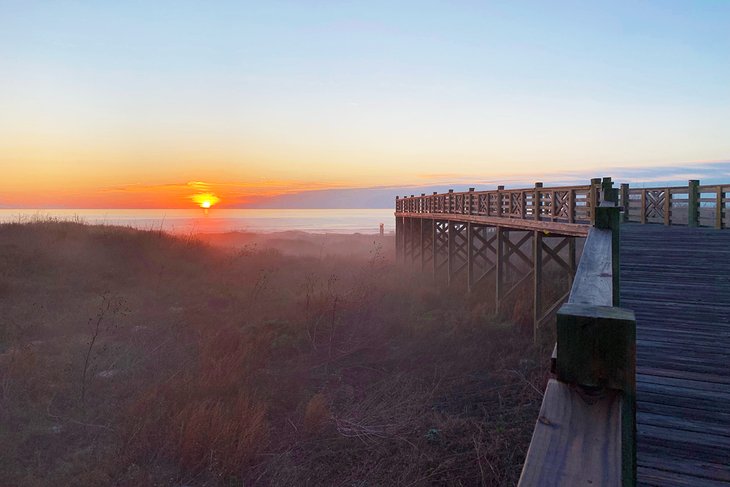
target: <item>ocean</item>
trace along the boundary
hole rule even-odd
[[[48,218],[77,221],[92,224],[123,225],[146,230],[161,230],[177,234],[212,233],[223,233],[236,231],[266,233],[295,230],[313,233],[361,233],[374,234],[379,232],[379,225],[384,223],[385,233],[394,231],[394,209],[218,209],[214,208],[209,210],[197,209],[0,209],[0,223],[23,222]]]

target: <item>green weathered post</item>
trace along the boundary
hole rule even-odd
[[[699,188],[700,180],[689,180],[688,185],[688,227],[698,227],[699,219]]]
[[[622,392],[621,411],[621,459],[622,483],[624,487],[636,486],[636,384],[635,379],[636,357],[635,345],[636,335],[636,321],[633,311],[615,307],[586,305],[569,303],[562,306],[557,315],[557,350],[556,371],[558,380],[590,389],[614,389]]]

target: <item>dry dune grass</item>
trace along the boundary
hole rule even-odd
[[[478,294],[465,298],[458,288],[440,289],[431,281],[398,268],[391,263],[392,237],[355,237],[349,254],[324,251],[290,255],[291,240],[284,246],[259,239],[255,247],[223,248],[189,238],[176,238],[162,233],[66,222],[39,221],[0,226],[0,475],[3,485],[295,485],[457,485],[510,485],[516,482],[541,400],[547,351],[533,348],[530,334],[495,316]],[[337,246],[347,245],[347,237],[339,237]]]

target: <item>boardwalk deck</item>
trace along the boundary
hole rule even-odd
[[[637,322],[637,456],[639,485],[664,486],[730,486],[730,232],[706,229],[627,224],[621,227],[621,306],[635,310]]]

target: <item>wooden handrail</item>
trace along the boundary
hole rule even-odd
[[[557,318],[557,343],[554,355],[556,378],[549,381],[519,482],[519,487],[555,485],[634,486],[636,482],[635,343],[635,318],[633,312],[619,307],[618,253],[619,207],[615,206],[616,195],[607,183],[603,188],[603,203],[596,210],[594,227],[590,229],[568,301],[560,308]]]

